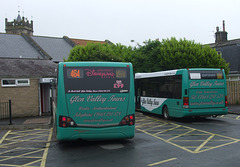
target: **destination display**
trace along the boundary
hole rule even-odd
[[[223,79],[223,75],[222,71],[218,70],[219,71],[189,71],[189,79]]]
[[[117,67],[65,67],[64,70],[64,76],[65,92],[68,93],[128,93],[129,91],[130,77],[129,68]]]

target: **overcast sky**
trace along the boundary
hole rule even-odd
[[[222,21],[225,20],[225,25],[229,40],[240,38],[240,0],[0,0],[0,32],[5,34],[5,18],[8,18],[8,21],[12,21],[17,18],[18,12],[20,9],[20,15],[25,17],[29,20],[33,20],[34,31],[34,35],[42,36],[59,37],[67,36],[71,38],[98,40],[102,41],[107,39],[114,43],[120,43],[124,45],[135,45],[149,39],[156,40],[158,37],[160,40],[173,37],[182,38],[204,44],[209,43],[214,43],[215,40],[214,35],[217,25],[222,31]],[[131,43],[130,40],[135,40],[135,43]]]

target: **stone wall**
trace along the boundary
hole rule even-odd
[[[15,117],[34,116],[35,116],[39,115],[39,87],[38,89],[39,83],[39,79],[30,79],[30,86],[12,87],[2,87],[2,84],[0,87],[0,102],[8,102],[9,99],[11,99],[12,103],[12,116]]]

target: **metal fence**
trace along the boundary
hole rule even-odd
[[[12,117],[11,104],[11,100],[7,101],[9,102],[0,102],[0,119],[9,119],[9,124],[12,124]]]

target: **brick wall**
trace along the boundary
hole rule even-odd
[[[8,102],[9,99],[11,99],[12,103],[12,113],[13,117],[35,116],[39,115],[39,91],[38,87],[39,83],[39,79],[30,79],[30,86],[18,87],[4,87],[0,86],[0,102]]]

